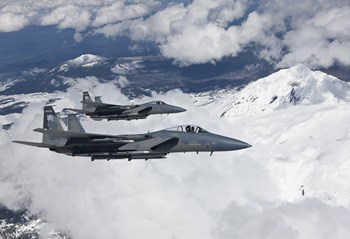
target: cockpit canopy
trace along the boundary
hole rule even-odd
[[[165,103],[162,101],[154,101],[150,102],[150,104],[164,105]]]
[[[173,131],[183,132],[200,133],[207,133],[209,132],[204,129],[198,126],[194,125],[181,125],[179,126],[173,127],[166,130]]]

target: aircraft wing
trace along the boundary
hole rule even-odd
[[[49,135],[67,139],[72,138],[88,138],[92,139],[105,138],[119,138],[124,139],[122,138],[114,135],[96,134],[90,133],[86,133],[67,131],[62,131],[52,130],[40,128],[37,128],[32,131],[38,132]]]
[[[125,106],[112,104],[103,103],[99,102],[87,101],[82,101],[80,102],[89,106],[91,106],[95,108],[107,108],[111,107],[123,109],[127,109],[131,108],[129,106]]]
[[[151,138],[151,136],[147,134],[126,135],[111,135],[103,134],[85,133],[69,131],[60,131],[41,128],[37,128],[33,130],[33,131],[49,135],[67,139],[72,138],[77,138],[98,139],[103,139],[101,140],[110,139],[117,139],[121,141],[143,141],[143,140]]]
[[[34,142],[22,141],[18,141],[16,140],[11,142],[21,144],[32,146],[40,147],[44,148],[48,148],[55,147],[55,145],[50,145],[42,143]]]
[[[125,151],[129,151],[152,150],[158,152],[167,152],[178,143],[179,139],[180,138],[174,137],[169,137],[165,138],[157,137],[156,137],[144,140],[126,144],[119,148],[119,150]]]
[[[124,116],[131,115],[129,116],[138,115],[148,115],[148,114],[152,109],[152,107],[150,106],[145,107],[143,106],[136,106],[134,107],[133,107],[122,112],[121,115],[121,116],[126,115]]]
[[[140,114],[145,114],[145,115],[149,113],[152,109],[152,108],[153,107],[149,106],[143,109],[138,112]]]
[[[91,111],[84,110],[80,109],[66,108],[64,109],[66,110],[70,110],[75,112],[84,114],[89,113],[91,113]]]

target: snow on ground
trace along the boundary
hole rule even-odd
[[[70,60],[67,61],[68,64],[81,66],[84,67],[90,67],[99,63],[104,60],[105,60],[105,58],[91,54],[84,54],[74,59]]]
[[[10,80],[1,81],[0,84],[0,92],[4,91],[10,87],[16,84],[19,80],[15,80],[12,79]]]
[[[142,59],[135,59],[131,62],[117,64],[112,68],[111,69],[112,72],[118,74],[122,75],[126,75],[137,70],[138,69],[143,68],[142,61]]]
[[[66,63],[60,66],[58,70],[61,71],[65,72],[69,70],[70,67],[81,67],[85,68],[92,67],[99,64],[103,63],[106,59],[106,58],[91,54],[84,54],[74,59],[66,61]]]
[[[294,105],[310,105],[322,103],[329,104],[335,104],[339,102],[348,102],[350,98],[350,86],[345,82],[343,82],[334,77],[318,71],[312,71],[303,64],[299,64],[288,69],[284,69],[250,84],[238,92],[236,90],[222,91],[217,93],[213,92],[211,96],[214,100],[210,101],[215,105],[212,109],[214,118],[222,116],[233,117],[243,115],[253,115],[265,111],[270,112],[277,109],[287,108]],[[194,95],[194,98],[202,98],[207,99],[207,94]],[[205,104],[200,99],[199,104]]]
[[[193,96],[176,90],[142,99],[144,101],[157,99],[187,108],[187,112],[170,116],[151,116],[145,120],[125,122],[95,122],[86,118],[81,122],[88,132],[115,134],[142,133],[188,123],[200,125],[209,131],[240,139],[253,145],[252,149],[230,152],[200,153],[172,154],[163,160],[106,161],[92,162],[86,158],[72,157],[56,154],[47,150],[12,144],[11,140],[41,141],[41,135],[30,130],[42,126],[42,107],[49,96],[45,95],[42,102],[31,103],[16,120],[10,131],[1,130],[0,149],[2,153],[0,163],[0,202],[11,208],[28,207],[32,213],[40,213],[61,231],[69,231],[73,238],[145,238],[307,238],[350,238],[350,206],[350,119],[349,90],[348,85],[322,73],[309,71],[301,64],[251,84],[237,92],[233,91],[214,92]],[[89,89],[107,102],[125,104],[128,100],[113,83],[98,84],[94,78],[77,80],[67,92],[57,92],[61,99],[55,103],[57,111],[68,106],[78,108],[82,90]],[[256,97],[260,98],[240,103],[240,109],[236,104],[238,99]],[[269,105],[269,100],[275,95],[279,97]],[[301,196],[301,184],[305,190],[305,196]],[[293,95],[293,101],[287,99]]]
[[[232,125],[238,126],[233,131],[233,135],[238,133],[255,147],[244,152],[250,157],[264,161],[271,172],[271,175],[276,175],[276,182],[279,186],[282,200],[295,200],[298,188],[303,184],[308,196],[314,196],[346,206],[350,206],[350,188],[346,185],[350,178],[347,174],[350,169],[349,157],[350,135],[350,88],[348,84],[321,72],[313,72],[304,65],[300,64],[289,69],[285,69],[252,83],[240,91],[224,91],[209,95],[202,95],[196,103],[211,113],[211,119],[222,117],[229,121]],[[295,92],[293,100],[290,92]],[[278,97],[271,103],[274,96]],[[250,99],[243,102],[242,99]]]

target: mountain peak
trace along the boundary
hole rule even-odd
[[[106,58],[91,54],[83,54],[83,55],[67,61],[62,65],[59,67],[58,71],[65,72],[69,70],[69,68],[75,68],[80,67],[87,68],[92,67],[96,65],[100,64],[106,60]]]
[[[215,113],[224,116],[236,116],[248,114],[254,114],[260,112],[277,110],[275,109],[287,108],[294,105],[309,105],[325,103],[330,104],[341,101],[350,101],[350,88],[348,84],[332,76],[319,71],[313,71],[301,63],[287,69],[282,69],[266,77],[251,83],[239,91],[234,92],[230,91],[224,94],[229,94],[224,108],[218,106],[220,112]]]
[[[78,65],[84,67],[92,66],[93,65],[98,63],[103,60],[104,60],[104,58],[96,55],[90,54],[84,54],[74,59],[70,60],[69,60],[66,62],[74,65]]]
[[[302,63],[299,63],[289,68],[283,69],[282,70],[282,71],[285,70],[296,73],[297,74],[308,74],[312,73],[312,71],[309,67]]]

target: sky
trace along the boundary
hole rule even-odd
[[[139,0],[119,1],[105,0],[101,1],[65,0],[56,1],[42,0],[3,0],[0,4],[0,32],[4,34],[23,30],[32,26],[46,27],[53,26],[59,31],[70,29],[74,31],[73,37],[76,42],[83,42],[87,38],[93,36],[102,36],[109,39],[121,37],[126,37],[134,43],[130,50],[138,51],[144,46],[150,44],[158,50],[162,56],[171,59],[180,66],[220,61],[223,57],[236,57],[239,53],[253,49],[258,58],[265,60],[278,67],[287,67],[301,62],[313,68],[325,68],[338,64],[346,66],[350,65],[350,3],[346,0],[329,1],[325,0],[294,1],[278,0],[217,0],[171,1]]]
[[[166,116],[150,116],[147,120],[111,122],[104,121],[96,122],[90,119],[81,119],[87,132],[112,134],[141,133],[189,123],[199,125],[208,131],[243,140],[254,146],[245,150],[229,152],[214,152],[213,157],[206,153],[180,153],[168,155],[167,159],[146,161],[140,160],[91,161],[87,158],[64,156],[47,150],[11,143],[11,140],[41,141],[41,135],[31,130],[42,126],[42,108],[49,98],[59,98],[54,107],[57,112],[68,106],[74,108],[79,108],[83,90],[89,90],[93,96],[102,95],[102,100],[108,103],[126,104],[130,102],[118,86],[122,87],[128,83],[126,78],[101,84],[96,77],[63,79],[70,85],[68,91],[18,96],[31,98],[31,102],[21,115],[3,116],[15,121],[10,130],[0,129],[0,202],[11,209],[26,208],[32,214],[39,215],[48,222],[41,230],[43,237],[53,229],[58,229],[70,235],[75,239],[86,238],[231,238],[286,238],[290,239],[311,238],[348,238],[350,234],[349,164],[350,130],[348,125],[350,93],[349,87],[343,82],[334,84],[343,86],[335,93],[327,91],[334,83],[322,80],[316,88],[324,93],[325,100],[298,106],[291,105],[271,111],[265,111],[247,116],[220,118],[215,109],[230,102],[230,93],[219,95],[219,100],[213,101],[209,96],[207,106],[197,107],[191,95],[175,90],[160,94],[155,93],[137,101],[160,100],[186,108],[187,112]],[[281,73],[268,84],[272,89],[278,85],[278,78],[292,80]],[[298,66],[304,70],[299,76],[310,77],[307,68]],[[303,183],[307,196],[302,197],[299,188]],[[249,89],[259,86],[259,82],[254,82]],[[256,91],[248,90],[245,99]]]

